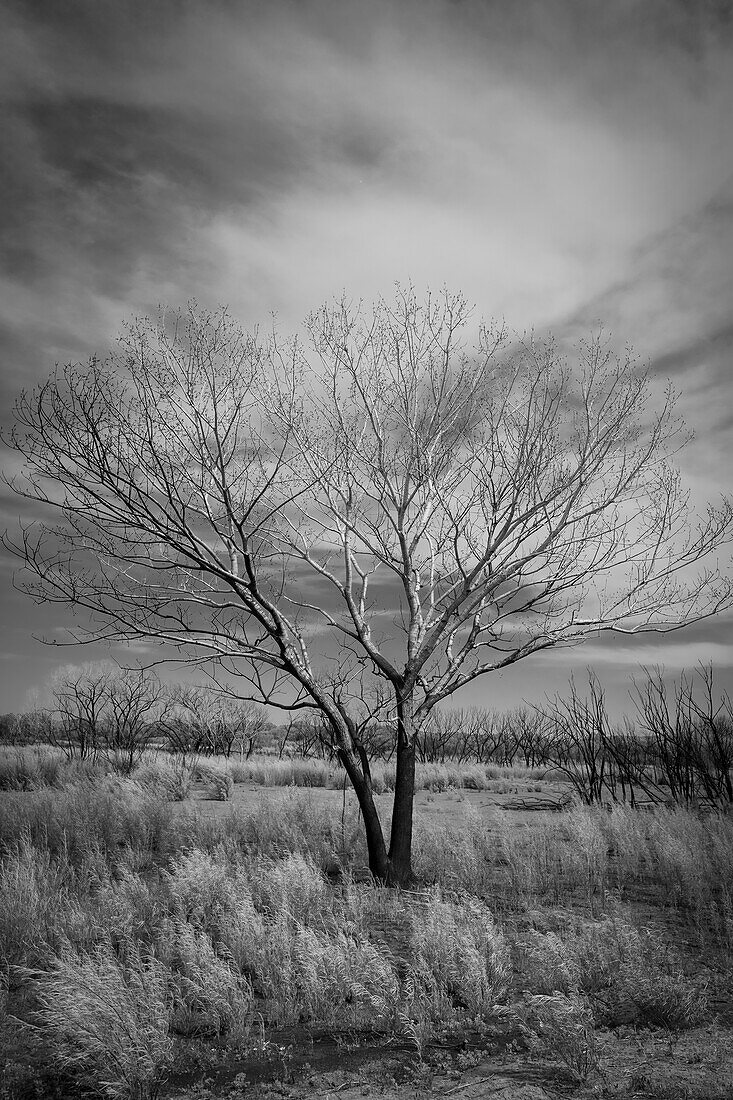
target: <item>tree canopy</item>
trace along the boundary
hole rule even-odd
[[[152,639],[182,658],[213,663],[225,676],[236,676],[239,694],[290,710],[315,709],[356,790],[364,815],[372,871],[384,880],[409,880],[416,735],[434,707],[471,681],[551,647],[578,642],[590,634],[672,629],[731,605],[731,580],[710,557],[732,538],[733,510],[727,500],[695,517],[673,458],[687,440],[669,388],[660,400],[634,359],[614,356],[599,336],[581,344],[568,362],[551,342],[511,338],[503,328],[477,324],[463,297],[446,293],[420,301],[410,288],[368,309],[341,300],[310,315],[304,340],[244,333],[226,311],[182,313],[131,324],[111,357],[64,368],[18,401],[13,443],[26,462],[15,491],[59,511],[59,523],[31,522],[11,545],[25,562],[24,585],[39,598],[68,602],[87,614],[86,630],[103,639]],[[362,733],[376,720],[393,724],[398,781],[388,848],[374,803]]]

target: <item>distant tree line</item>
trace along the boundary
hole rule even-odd
[[[537,706],[524,705],[502,712],[480,707],[435,710],[419,736],[417,751],[420,762],[434,764],[457,763],[555,769],[567,779],[583,803],[659,801],[721,808],[733,805],[733,704],[727,693],[715,694],[713,668],[701,666],[693,676],[685,673],[668,685],[660,669],[646,670],[630,691],[634,715],[616,724],[609,718],[604,688],[593,673],[584,694],[572,678],[567,692]],[[0,715],[0,743],[19,746],[46,742],[60,747],[69,759],[94,760],[104,755],[122,772],[131,772],[147,749],[153,746],[184,756],[218,755],[248,758],[257,750],[283,756],[322,757],[338,765],[327,727],[318,715],[293,713],[285,724],[270,724],[261,706],[235,698],[217,687],[164,684],[150,671],[124,670],[105,662],[61,669],[52,682],[48,707]],[[364,717],[361,734],[365,763],[390,760],[394,753],[394,734],[390,722]]]
[[[609,718],[604,689],[596,676],[590,674],[587,692],[583,694],[572,678],[567,692],[539,706],[523,706],[504,713],[479,708],[435,711],[418,748],[422,760],[440,763],[450,760],[553,768],[564,774],[584,804],[610,802],[668,801],[687,806],[704,805],[721,808],[733,805],[733,703],[726,693],[715,695],[713,669],[701,666],[693,677],[685,673],[668,685],[660,670],[646,670],[642,679],[634,682],[630,693],[634,715],[616,724]]]
[[[590,674],[585,695],[571,677],[568,691],[538,706],[523,705],[503,712],[479,707],[434,710],[419,739],[417,752],[421,762],[442,764],[447,762],[554,769],[564,774],[583,803],[668,801],[687,806],[704,805],[720,808],[733,805],[733,703],[726,693],[715,695],[713,668],[701,666],[693,676],[683,672],[677,680],[667,684],[661,670],[644,670],[644,677],[632,685],[633,716],[614,723],[609,716],[603,687],[595,674]],[[377,721],[362,734],[371,758],[390,759],[393,743],[391,731]]]
[[[61,668],[50,685],[48,706],[23,714],[0,715],[0,742],[18,746],[45,741],[62,749],[67,758],[93,761],[104,755],[122,772],[131,772],[147,749],[153,746],[192,756],[211,754],[248,756],[259,747],[268,724],[262,708],[240,700],[215,687],[163,684],[152,671],[121,669],[109,661]]]

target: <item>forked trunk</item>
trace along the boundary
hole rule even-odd
[[[399,701],[397,711],[398,722],[396,754],[396,775],[389,852],[386,846],[382,827],[374,800],[371,779],[366,765],[360,767],[352,754],[342,750],[339,755],[355,790],[364,822],[370,870],[375,879],[388,886],[406,887],[413,882],[411,860],[416,753],[411,699]]]

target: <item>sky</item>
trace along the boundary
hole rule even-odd
[[[127,318],[196,298],[204,307],[226,303],[245,326],[265,325],[274,311],[281,331],[294,332],[308,312],[344,290],[355,299],[389,295],[395,281],[461,290],[486,318],[502,319],[517,332],[553,333],[567,345],[601,326],[619,351],[630,345],[658,379],[671,378],[681,395],[680,408],[697,437],[678,460],[696,500],[729,492],[733,453],[733,13],[729,0],[271,0],[264,4],[216,0],[67,0],[63,3],[0,0],[0,141],[0,406],[5,427],[17,392],[45,378],[55,365],[106,352]],[[733,614],[658,640],[647,636],[550,653],[483,683],[463,702],[507,706],[562,688],[570,672],[594,666],[618,701],[642,664],[663,663],[671,673],[713,660],[722,685],[733,688]],[[12,588],[13,561],[0,558],[0,711],[25,708],[59,665],[91,654],[45,647],[33,636],[58,634],[73,621],[60,608],[36,607]],[[5,488],[0,494],[0,528],[17,526],[19,503]],[[14,459],[4,450],[1,464],[12,473]]]

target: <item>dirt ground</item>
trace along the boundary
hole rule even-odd
[[[469,807],[483,816],[497,810],[507,811],[507,820],[518,825],[541,821],[550,804],[558,804],[569,795],[569,785],[561,780],[496,780],[491,789],[482,791],[449,789],[441,792],[419,790],[415,797],[415,819],[447,824],[456,823]],[[262,801],[275,802],[305,795],[318,806],[322,805],[335,813],[341,812],[345,798],[347,809],[357,807],[354,791],[319,787],[264,787],[246,783],[235,785],[233,797],[228,801],[213,801],[205,785],[197,784],[187,802],[174,804],[183,810],[193,808],[212,814],[226,814],[232,809],[254,808]],[[381,818],[385,824],[389,822],[393,799],[392,792],[374,796]]]
[[[522,1048],[521,1040],[499,1027],[494,1043],[483,1043],[484,1049],[432,1047],[421,1054],[394,1044],[372,1046],[282,1037],[265,1045],[266,1049],[241,1061],[230,1059],[218,1067],[215,1052],[199,1050],[198,1057],[210,1063],[202,1078],[201,1066],[172,1080],[161,1095],[168,1100],[193,1100],[280,1097],[296,1100],[361,1100],[366,1096],[379,1100],[441,1100],[445,1097],[466,1100],[554,1100],[565,1096],[577,1100],[635,1098],[646,1100],[730,1100],[733,1095],[733,1046],[729,1030],[712,1025],[675,1035],[660,1030],[600,1032],[597,1037],[599,1069],[583,1082],[576,1080],[559,1059],[532,1057]]]

